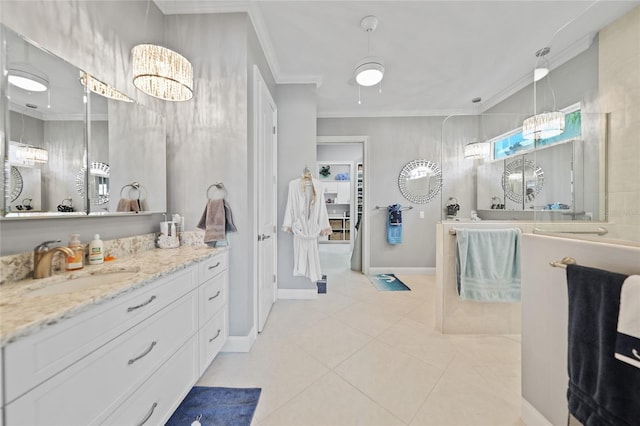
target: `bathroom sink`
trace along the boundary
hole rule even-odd
[[[48,296],[79,291],[94,287],[113,284],[128,280],[140,272],[138,268],[129,268],[127,269],[116,269],[97,271],[93,272],[89,275],[71,276],[67,279],[52,283],[38,289],[32,290],[26,293],[25,296],[30,297],[35,297]]]

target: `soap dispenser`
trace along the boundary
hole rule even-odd
[[[103,243],[100,239],[100,235],[95,233],[94,240],[90,241],[89,250],[89,264],[93,265],[98,264],[102,264],[104,261],[104,252]]]
[[[71,234],[71,238],[67,246],[74,252],[74,256],[68,256],[66,260],[66,270],[69,271],[75,270],[82,269],[84,265],[84,248],[82,244],[79,239],[79,234]]]

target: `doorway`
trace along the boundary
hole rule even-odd
[[[317,139],[316,157],[317,161],[317,176],[324,186],[323,201],[326,205],[333,234],[320,240],[320,259],[323,273],[345,271],[350,269],[367,274],[369,268],[368,231],[366,191],[367,187],[367,175],[366,164],[368,155],[367,136],[324,136]]]

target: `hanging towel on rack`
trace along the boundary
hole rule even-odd
[[[631,275],[623,282],[620,298],[620,305],[617,324],[617,332],[615,356],[618,360],[625,362],[640,369],[640,275]]]
[[[498,229],[463,229],[456,229],[456,264],[458,293],[461,299],[491,302],[520,302],[520,229],[516,228]]]
[[[401,205],[398,204],[388,205],[387,212],[387,220],[386,224],[387,240],[388,244],[396,245],[402,243],[402,218]]]
[[[237,232],[237,229],[233,221],[233,218],[231,209],[229,205],[226,200],[223,200],[224,209],[225,217],[225,232]]]
[[[569,378],[567,394],[569,412],[585,426],[597,425],[626,426],[637,425],[640,418],[640,369],[615,359],[616,329],[620,300],[621,288],[626,276],[624,275],[578,265],[567,265],[568,311],[568,372]]]
[[[207,204],[199,222],[197,228],[205,230],[204,241],[206,243],[225,240],[225,214],[224,203],[222,199],[218,199],[214,200],[208,200]]]

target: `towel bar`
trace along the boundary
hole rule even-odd
[[[458,233],[457,232],[456,228],[453,228],[449,229],[449,234],[453,236],[454,236]],[[523,232],[521,228],[517,228],[522,232]],[[509,229],[507,228],[501,228],[504,229]],[[472,227],[471,229],[473,229]]]
[[[553,261],[548,264],[553,267],[557,267],[561,268],[566,269],[568,264],[577,264],[577,262],[574,258],[570,257],[565,257],[558,261]]]
[[[536,227],[535,227],[533,231],[535,233],[559,233],[582,234],[593,234],[601,236],[607,234],[608,230],[603,227],[598,227],[594,230],[546,230]]]
[[[410,206],[406,207],[401,207],[400,211],[410,210],[414,208],[413,206]],[[389,207],[385,206],[375,206],[375,209],[386,209]]]

